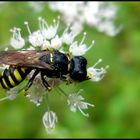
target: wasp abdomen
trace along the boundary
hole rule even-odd
[[[24,68],[20,67],[18,67],[10,66],[6,68],[2,74],[0,78],[0,81],[2,88],[7,89],[13,88],[14,87],[20,83],[25,79],[29,72],[30,71]]]

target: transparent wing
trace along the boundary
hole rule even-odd
[[[39,68],[52,70],[53,69],[53,65],[52,67],[51,65],[40,61],[39,58],[43,55],[45,55],[49,53],[49,51],[40,51],[28,50],[26,51],[1,51],[0,54],[0,64],[4,64],[8,65],[19,66],[26,67]]]

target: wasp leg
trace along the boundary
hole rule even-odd
[[[26,93],[24,94],[27,94],[27,90],[30,88],[33,83],[34,80],[36,76],[39,72],[40,71],[36,70],[33,75],[29,80],[27,84],[24,89]]]
[[[64,75],[60,75],[60,79],[66,82],[66,85],[68,85],[72,83],[73,82],[69,79],[67,79],[69,78]]]
[[[43,85],[50,91],[51,89],[50,85],[48,83],[44,77],[44,74],[41,73],[41,77]]]
[[[66,81],[66,76],[64,75],[60,75],[60,79],[64,81]]]
[[[68,80],[66,81],[66,85],[68,85],[72,83],[72,81]]]

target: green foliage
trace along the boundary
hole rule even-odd
[[[84,29],[87,33],[86,43],[89,45],[93,38],[96,42],[94,46],[85,56],[88,61],[88,66],[90,66],[96,62],[100,57],[104,60],[99,66],[111,65],[107,73],[102,81],[95,83],[88,81],[76,85],[65,86],[67,85],[61,85],[66,93],[77,92],[81,87],[84,91],[83,95],[86,99],[86,101],[94,104],[95,108],[89,108],[88,113],[91,115],[87,119],[78,112],[74,113],[70,111],[65,98],[61,97],[55,89],[51,96],[50,102],[52,110],[55,111],[58,116],[58,122],[56,125],[56,129],[53,134],[48,135],[45,131],[45,129],[42,123],[42,117],[45,111],[45,100],[38,108],[32,103],[22,94],[12,101],[6,100],[0,103],[0,138],[133,138],[140,138],[140,107],[139,103],[140,99],[140,60],[140,17],[139,19],[140,11],[140,2],[114,2],[120,8],[117,17],[116,24],[123,24],[123,29],[116,37],[110,37],[103,33],[98,32],[97,30],[85,25]],[[23,36],[27,36],[27,31],[24,24],[24,21],[28,21],[31,26],[31,29],[34,30],[38,28],[38,22],[37,18],[40,16],[44,17],[49,23],[60,14],[49,10],[47,3],[44,3],[44,9],[39,12],[35,12],[28,4],[28,2],[6,2],[1,4],[0,5],[0,50],[3,50],[5,46],[9,44],[9,40],[11,36],[9,29],[15,26],[21,28]],[[0,89],[1,97],[4,95],[4,91]],[[61,23],[62,29],[65,23]]]

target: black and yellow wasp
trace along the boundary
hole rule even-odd
[[[87,72],[86,66],[87,64],[87,60],[82,56],[74,56],[70,58],[69,55],[63,53],[57,50],[50,51],[48,50],[37,51],[35,50],[28,50],[24,51],[4,51],[0,52],[0,64],[10,65],[3,72],[0,77],[0,86],[5,89],[9,89],[14,87],[21,83],[32,70],[35,70],[32,76],[29,80],[27,84],[24,89],[27,91],[33,83],[34,80],[38,73],[40,73],[42,82],[45,87],[49,90],[51,88],[48,82],[45,77],[52,78],[59,78],[60,80],[67,81],[67,77],[69,74],[69,78],[73,81],[81,82],[82,81],[89,79]]]

